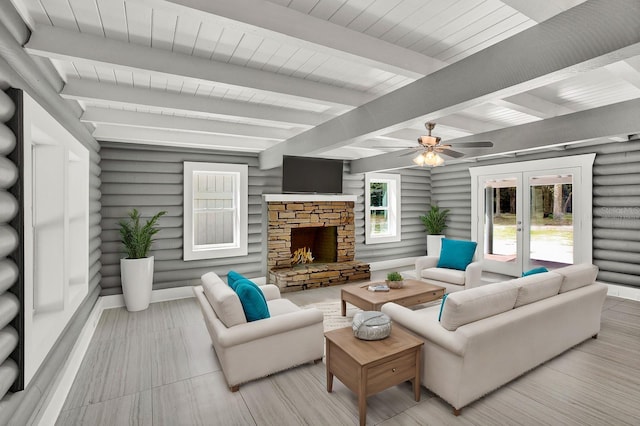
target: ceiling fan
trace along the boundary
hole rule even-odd
[[[439,166],[443,164],[445,160],[438,154],[443,154],[453,158],[459,158],[464,156],[465,154],[451,149],[453,145],[447,144],[441,144],[441,138],[430,134],[435,127],[436,123],[432,122],[428,122],[424,124],[428,131],[428,135],[419,137],[418,140],[419,146],[415,147],[411,147],[412,151],[402,155],[411,155],[417,150],[422,150],[413,160],[414,163],[421,166],[425,165],[434,166]],[[493,143],[489,141],[484,141],[480,142],[464,142],[455,144],[457,148],[486,148],[493,147]]]

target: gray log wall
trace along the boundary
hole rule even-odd
[[[257,155],[253,154],[213,152],[209,150],[198,150],[104,142],[101,144],[102,194],[102,295],[121,293],[119,260],[123,255],[118,230],[118,222],[132,208],[137,208],[146,219],[162,209],[169,213],[158,222],[160,229],[150,254],[155,255],[154,289],[197,285],[200,281],[200,276],[211,270],[224,277],[231,268],[251,278],[265,276],[266,246],[264,242],[263,203],[262,194],[281,193],[281,168],[259,170]],[[183,233],[183,161],[249,164],[249,217],[248,256],[190,261],[182,261]],[[419,216],[425,212],[429,202],[429,176],[427,170],[402,170],[402,242],[369,246],[364,244],[364,174],[350,175],[346,164],[344,176],[344,193],[357,195],[356,212],[356,258],[370,262],[425,254],[426,248],[425,234]]]
[[[9,391],[19,386],[21,360],[22,356],[20,343],[22,326],[19,315],[20,309],[19,269],[14,257],[19,246],[19,232],[11,222],[18,215],[19,203],[11,191],[18,180],[19,171],[17,166],[8,156],[14,149],[16,145],[16,136],[9,123],[17,113],[15,103],[4,91],[0,91],[0,400],[4,399]]]
[[[101,153],[102,183],[102,295],[121,293],[119,260],[123,255],[118,228],[118,221],[126,216],[128,211],[135,207],[145,219],[162,210],[169,212],[158,221],[160,231],[156,234],[150,255],[155,256],[154,289],[194,285],[199,283],[201,275],[212,270],[223,277],[231,268],[249,277],[265,276],[262,270],[262,258],[267,256],[262,243],[262,194],[281,192],[281,169],[259,170],[257,154],[215,152],[208,150],[169,148],[103,142]],[[249,164],[249,194],[248,255],[230,258],[183,261],[183,161]]]
[[[452,238],[471,239],[471,181],[468,169],[476,165],[487,165],[508,163],[590,153],[596,153],[593,171],[593,261],[600,269],[598,279],[608,283],[640,287],[640,140],[626,142],[610,143],[579,148],[524,155],[475,163],[452,164],[433,169],[431,174],[432,200],[441,207],[451,209],[446,235]]]
[[[401,241],[392,243],[374,244],[365,244],[365,174],[348,174],[349,166],[348,163],[345,167],[345,173],[343,183],[343,193],[357,195],[357,202],[355,207],[356,233],[356,259],[367,262],[373,262],[425,255],[426,251],[426,233],[419,217],[428,210],[431,198],[431,181],[429,169],[424,168],[404,169],[386,172],[392,174],[397,173],[401,175]]]

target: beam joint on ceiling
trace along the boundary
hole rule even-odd
[[[521,93],[640,54],[640,3],[636,0],[622,0],[613,3],[605,0],[591,0],[558,15],[431,74],[307,131],[260,153],[260,168],[267,169],[281,165],[283,155],[319,154],[345,145],[391,132],[421,120],[443,117],[483,103],[497,97],[504,98]]]
[[[210,20],[236,28],[241,31],[278,41],[289,45],[293,45],[393,73],[416,79],[442,68],[446,63],[422,54],[385,41],[290,8],[266,1],[257,0],[209,1],[187,0],[134,0],[149,6],[173,10],[194,15],[199,19]]]
[[[233,87],[247,88],[268,94],[273,93],[288,97],[293,101],[304,101],[324,105],[338,105],[357,106],[373,99],[373,95],[363,92],[289,76],[211,60],[169,51],[72,31],[50,26],[37,26],[24,48],[31,54],[64,61],[78,61],[98,66],[108,66],[131,71],[137,71],[189,80],[199,84],[222,85]]]
[[[155,108],[166,111],[181,113],[199,114],[206,117],[233,118],[240,118],[254,120],[255,124],[284,124],[302,127],[314,126],[333,117],[324,114],[245,102],[174,93],[160,90],[129,87],[76,79],[70,79],[60,93],[63,98],[102,104],[113,104],[121,106]]]
[[[640,99],[637,99],[565,115],[457,139],[444,141],[455,149],[456,143],[478,141],[493,141],[494,147],[486,149],[464,149],[468,157],[461,161],[467,161],[472,157],[491,155],[507,155],[532,149],[568,145],[596,138],[605,138],[621,134],[628,134],[640,132]],[[404,150],[351,161],[351,173],[361,173],[411,167],[415,167],[411,160],[412,156],[401,156],[408,151]]]

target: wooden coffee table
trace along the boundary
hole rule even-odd
[[[341,312],[342,316],[346,316],[346,303],[348,302],[366,311],[379,311],[382,305],[388,302],[394,302],[403,306],[412,306],[436,300],[442,298],[445,292],[445,288],[417,280],[409,279],[405,279],[403,288],[397,289],[391,289],[387,292],[373,292],[368,290],[369,285],[381,284],[384,282],[371,282],[363,285],[361,284],[342,288],[341,293]]]
[[[414,399],[420,401],[420,387],[421,347],[424,342],[397,326],[393,326],[390,336],[384,339],[375,341],[368,341],[357,339],[354,335],[351,327],[333,330],[325,333],[326,343],[326,361],[327,391],[332,392],[334,375],[348,388],[358,396],[360,425],[366,425],[366,398],[385,389],[409,380],[413,380]]]

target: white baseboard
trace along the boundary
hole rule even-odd
[[[392,259],[390,260],[374,262],[370,263],[370,271],[376,271],[395,268],[405,267],[409,266],[413,269],[417,257],[405,257],[407,258]]]
[[[636,288],[617,285],[607,283],[603,283],[608,286],[608,290],[607,295],[627,299],[633,300],[640,301],[640,288]]]
[[[89,345],[97,326],[104,308],[102,298],[99,297],[90,313],[87,321],[80,333],[67,359],[61,368],[60,374],[56,378],[48,395],[47,399],[44,403],[42,408],[31,424],[36,424],[40,426],[54,426],[61,411]]]
[[[195,297],[191,286],[186,286],[184,287],[179,287],[155,290],[152,291],[151,299],[151,303]],[[122,294],[101,296],[104,305],[103,309],[108,309],[120,307],[125,307],[124,298]]]

